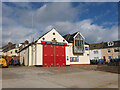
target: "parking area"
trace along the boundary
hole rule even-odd
[[[95,70],[94,68],[98,66],[87,65],[89,66],[77,65],[73,66],[61,67],[34,67],[16,66],[18,67],[12,66],[8,68],[3,68],[2,71],[2,87],[5,88],[118,88],[118,74],[114,73],[99,71]]]

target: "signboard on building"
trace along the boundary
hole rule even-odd
[[[79,62],[79,57],[70,57],[70,62]]]

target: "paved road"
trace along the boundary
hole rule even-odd
[[[49,68],[41,67],[25,67],[21,66],[23,67],[16,67],[4,68],[2,71],[2,87],[5,88],[118,88],[118,74],[106,72],[90,70],[85,69],[81,69],[78,65],[78,67],[71,66],[67,67],[47,67]]]

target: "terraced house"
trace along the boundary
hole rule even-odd
[[[2,55],[5,56],[18,56],[18,53],[17,52],[19,51],[19,47],[18,44],[13,44],[10,42],[9,41],[8,45],[3,46],[2,49]]]
[[[93,59],[97,59],[95,60],[102,59],[100,58],[107,60],[105,61],[109,61],[111,59],[120,58],[120,41],[118,40],[119,41],[114,41],[104,42],[93,44],[90,45],[90,59],[92,60]]]

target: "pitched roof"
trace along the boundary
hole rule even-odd
[[[20,50],[19,52],[20,52],[31,45],[34,44],[42,37],[54,29],[56,30],[57,29],[53,28],[52,29],[45,33],[41,36],[35,41],[30,43],[25,47]]]
[[[90,50],[97,49],[102,49],[104,45],[104,43],[96,43],[94,44],[90,44],[89,48]]]
[[[73,37],[79,32],[76,32],[70,35],[71,34],[68,34],[64,35],[63,38],[67,40],[65,41],[69,41],[67,42],[71,43],[73,42]]]
[[[48,33],[52,30],[55,29],[55,30],[57,29],[53,28],[52,29],[45,33],[36,40],[35,43],[42,37]]]
[[[115,47],[120,47],[120,40],[116,41],[113,41],[114,45],[113,43],[113,46],[108,46],[108,42],[104,42],[100,43],[90,44],[90,50],[97,49],[112,48]]]
[[[2,47],[2,51],[4,51],[5,52],[10,50],[16,48],[16,44],[11,44],[13,45],[8,46],[10,45],[6,45]]]
[[[120,40],[116,41],[113,41],[114,45],[113,43],[113,46],[108,46],[108,42],[105,42],[103,48],[109,48],[116,47],[120,47]]]
[[[72,34],[67,34],[63,36],[65,40],[66,39],[69,43],[73,43],[73,40],[74,36],[79,32],[76,32]],[[89,43],[85,42],[86,45],[89,45]]]

